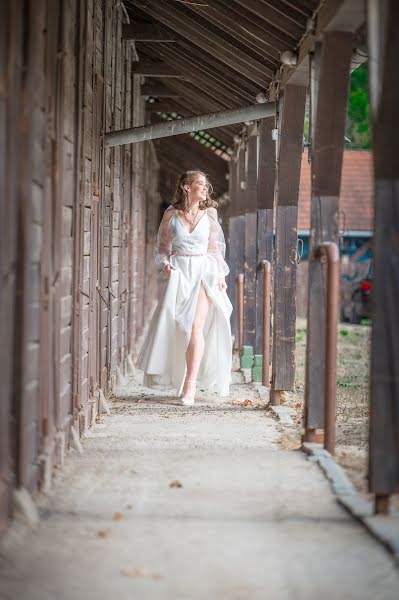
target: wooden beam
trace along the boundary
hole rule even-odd
[[[276,143],[272,137],[272,132],[275,126],[275,117],[259,120],[259,157],[257,195],[257,260],[256,297],[256,317],[255,354],[262,354],[263,350],[263,280],[262,261],[267,260],[273,265],[274,205],[274,198],[276,167]]]
[[[257,135],[252,135],[248,138],[247,155],[247,172],[245,202],[245,231],[244,254],[244,344],[255,347],[255,303],[256,281],[257,218]]]
[[[276,240],[274,274],[274,298],[272,384],[272,401],[276,401],[281,390],[293,390],[295,374],[296,304],[297,242],[298,199],[305,110],[306,86],[289,86],[285,88],[282,107],[278,170],[278,193],[276,203]]]
[[[292,46],[295,40],[300,38],[306,24],[302,24],[296,20],[295,21],[288,18],[279,10],[277,10],[270,6],[265,5],[265,3],[260,0],[234,0],[234,3],[240,5],[246,10],[250,11],[255,14],[257,19],[261,22],[263,20],[267,22],[271,35],[287,44],[288,48]]]
[[[269,47],[264,41],[267,35],[265,30],[248,21],[246,23],[242,15],[238,20],[232,10],[215,1],[211,2],[208,0],[207,5],[203,7],[192,5],[192,10],[199,14],[209,22],[215,25],[225,32],[233,34],[235,39],[245,48],[246,47],[253,57],[264,62],[267,67],[273,70],[277,68],[278,64],[276,60],[272,61],[268,55]],[[257,31],[258,35],[252,35],[253,28]]]
[[[177,70],[185,77],[189,80],[193,79],[199,86],[212,89],[212,95],[227,106],[233,101],[243,104],[254,102],[254,98],[234,86],[223,80],[223,76],[219,77],[212,72],[212,69],[204,69],[201,64],[194,66],[192,60],[187,60],[177,51],[167,49],[163,51],[163,60],[173,69]]]
[[[231,317],[231,326],[233,334],[236,332],[236,289],[235,285],[236,273],[236,260],[234,255],[235,247],[234,243],[235,239],[235,229],[236,217],[235,212],[237,200],[237,172],[238,168],[237,161],[233,157],[229,164],[229,193],[228,216],[227,254],[230,271],[229,275],[227,276],[228,294],[233,306],[233,311]]]
[[[124,24],[122,26],[122,39],[131,40],[138,42],[176,42],[177,40],[176,36],[171,35],[166,31],[153,24]]]
[[[288,66],[284,68],[280,87],[282,88],[289,82],[296,85],[307,85],[309,73],[309,53],[313,52],[316,42],[320,42],[325,31],[345,31],[349,33],[355,33],[365,21],[365,4],[364,0],[326,0],[321,6],[316,18],[315,30],[311,29],[304,37],[297,53],[297,63],[295,67]]]
[[[169,88],[160,82],[156,82],[152,83],[146,83],[141,86],[141,96],[149,96],[170,98],[181,97],[181,94]]]
[[[399,127],[399,85],[396,73],[399,56],[399,39],[397,32],[399,17],[399,4],[393,0],[382,2],[369,2],[370,93],[372,108],[373,148],[375,183],[375,228],[373,248],[374,264],[372,331],[370,383],[369,474],[369,489],[379,498],[399,491],[399,343],[398,304],[399,274],[398,262],[399,252],[399,140],[397,134]]]
[[[205,27],[197,23],[170,5],[166,8],[163,0],[153,0],[150,5],[141,6],[141,10],[178,33],[202,50],[206,49],[222,62],[229,65],[233,70],[237,71],[250,79],[260,85],[262,89],[266,87],[272,75],[272,71],[259,62],[251,59],[247,54],[237,48],[236,46],[220,37],[216,37]]]
[[[236,328],[237,326],[236,284],[236,276],[241,273],[244,273],[244,251],[245,229],[245,218],[244,213],[245,195],[246,173],[245,167],[246,159],[246,151],[243,146],[238,153],[236,165],[236,176],[233,182],[235,189],[234,218],[230,232],[229,263],[232,274],[234,277],[234,281],[230,277],[229,289],[230,287],[230,298],[234,297],[235,315],[232,317]],[[235,346],[237,347],[237,336]],[[234,332],[237,334],[237,328]]]
[[[311,179],[312,183],[311,214],[311,227],[308,276],[308,318],[305,389],[305,437],[310,441],[315,438],[316,430],[324,428],[324,372],[325,328],[326,267],[316,258],[315,251],[325,241],[338,242],[338,218],[339,196],[344,139],[350,62],[352,53],[352,33],[330,32],[324,35],[323,44],[316,47],[314,68],[311,73],[318,85],[311,84],[311,88],[315,96],[312,100],[312,114],[316,117],[311,125],[312,135],[312,150]]]
[[[145,103],[145,107],[148,114],[152,114],[159,112],[164,112],[168,113],[172,112],[176,112],[176,104],[172,101],[161,101],[159,102],[155,102],[151,103],[147,102]]]
[[[140,61],[132,64],[132,72],[137,75],[139,74],[144,76],[151,77],[182,77],[181,73],[166,63],[162,62],[142,62]]]
[[[245,81],[237,82],[234,77],[227,78],[225,70],[209,65],[207,60],[202,60],[191,54],[182,53],[180,44],[172,48],[163,48],[161,54],[162,59],[174,68],[178,69],[183,75],[207,88],[211,86],[213,93],[217,92],[220,99],[224,97],[223,102],[229,104],[233,98],[239,103],[253,102],[256,94],[256,88],[254,88],[254,93],[247,92]]]

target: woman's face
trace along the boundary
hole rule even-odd
[[[193,200],[197,200],[201,201],[206,199],[208,191],[208,183],[206,177],[203,175],[197,175],[191,185],[187,186],[190,197]]]

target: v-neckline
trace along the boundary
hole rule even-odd
[[[175,214],[187,234],[190,235],[194,232],[205,215],[206,213],[207,215],[207,210],[206,208],[203,214],[198,221],[192,231],[188,231],[183,222],[177,213],[177,209],[175,213]]]

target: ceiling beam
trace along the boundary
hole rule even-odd
[[[289,9],[284,13],[266,4],[260,0],[234,0],[234,3],[238,4],[245,9],[254,13],[257,19],[265,20],[272,27],[274,36],[289,44],[288,49],[300,38],[304,31],[304,25],[296,21],[289,18]]]
[[[155,83],[145,82],[141,87],[141,96],[152,96],[170,98],[179,97],[180,94],[172,90],[166,86],[161,82],[153,82]]]
[[[339,31],[343,31],[355,33],[362,25],[366,21],[365,4],[363,0],[327,0],[321,7],[317,17],[315,31],[308,32],[304,38],[299,48],[296,67],[286,67],[283,72],[280,86],[284,87],[288,82],[297,85],[306,85],[309,77],[309,52],[313,52],[316,41],[322,39],[323,32],[332,30]]]
[[[179,69],[181,73],[189,80],[193,78],[200,87],[212,88],[212,95],[226,105],[226,107],[231,106],[234,100],[239,104],[247,104],[254,101],[254,97],[240,90],[238,92],[236,86],[231,86],[220,77],[220,78],[211,71],[204,70],[200,64],[194,67],[193,62],[189,58],[187,61],[181,53],[162,48],[162,57],[166,64],[170,65],[172,69]]]
[[[203,73],[210,74],[227,85],[229,89],[235,90],[239,94],[247,96],[247,101],[252,102],[256,95],[262,88],[254,83],[249,79],[233,70],[219,61],[210,54],[188,43],[182,37],[178,43],[172,46],[144,44],[140,49],[140,54],[143,60],[163,60],[167,62],[168,57],[174,57],[180,60],[184,57],[184,62],[192,65],[190,79],[195,81],[195,73],[199,70]]]
[[[256,41],[252,36],[250,30],[242,31],[239,25],[241,19],[235,19],[231,9],[227,9],[222,5],[218,5],[216,10],[210,0],[207,0],[207,5],[189,4],[190,8],[184,8],[191,12],[192,18],[196,19],[200,18],[202,23],[209,27],[216,38],[220,29],[226,36],[226,41],[230,35],[230,39],[234,44],[239,43],[242,51],[249,54],[251,58],[260,62],[272,70],[275,70],[275,65],[270,59],[268,53],[269,47],[263,42],[267,35],[267,31],[263,30],[261,35]],[[191,13],[186,12],[189,17]]]
[[[272,76],[272,70],[268,68],[261,63],[252,59],[234,45],[224,40],[223,36],[217,37],[205,27],[195,22],[195,20],[189,18],[180,11],[169,5],[166,7],[163,0],[152,0],[147,5],[138,5],[139,8],[156,20],[159,21],[178,33],[203,50],[205,49],[212,54],[222,62],[229,65],[232,69],[240,73],[255,82],[263,88],[267,86]]]
[[[122,23],[122,39],[131,40],[138,42],[176,42],[177,40],[176,36],[171,35],[162,29],[152,24],[128,24]]]
[[[141,61],[137,62],[132,62],[132,71],[134,74],[138,74],[149,77],[182,77],[182,74],[176,69],[172,68],[169,64],[162,62],[144,62]]]

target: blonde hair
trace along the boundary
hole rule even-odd
[[[199,205],[199,209],[203,210],[207,208],[213,207],[217,208],[218,204],[215,200],[211,199],[210,194],[213,194],[213,188],[204,172],[197,170],[189,170],[191,171],[186,171],[180,175],[176,185],[176,189],[173,198],[172,203],[175,208],[184,212],[188,211],[189,206],[188,203],[188,193],[184,188],[185,185],[191,185],[195,180],[198,175],[204,176],[208,185],[207,195],[205,200],[200,201]]]

